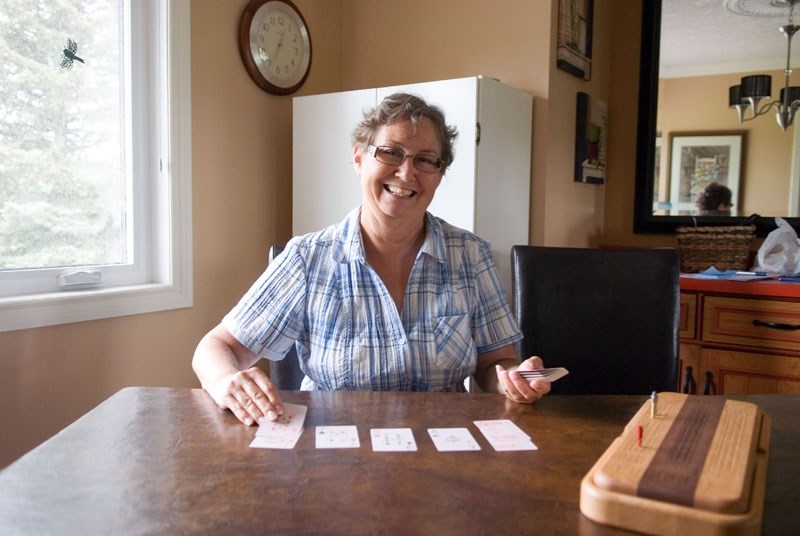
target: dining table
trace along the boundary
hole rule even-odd
[[[0,471],[0,534],[13,534],[540,534],[630,534],[625,530],[593,522],[579,511],[581,480],[649,397],[636,395],[549,395],[531,405],[513,403],[501,395],[478,393],[280,391],[283,402],[307,407],[301,435],[292,449],[251,448],[258,427],[241,424],[230,412],[219,408],[205,391],[191,388],[127,387],[115,393],[80,418]],[[762,530],[763,535],[795,534],[800,527],[800,494],[797,487],[800,467],[800,394],[773,394],[730,397],[756,404],[772,420]],[[508,420],[530,437],[535,450],[496,451],[474,422]],[[416,449],[402,452],[375,451],[371,442],[372,429],[410,428]],[[439,451],[428,432],[432,428],[467,428],[480,450]],[[356,426],[359,446],[351,448],[316,448],[316,426]]]

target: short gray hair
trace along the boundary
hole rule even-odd
[[[457,129],[453,126],[447,125],[443,111],[439,107],[429,104],[418,96],[406,93],[395,93],[388,96],[377,106],[366,111],[363,118],[352,132],[351,139],[353,146],[358,146],[363,152],[367,145],[371,144],[380,128],[402,121],[411,121],[416,133],[419,119],[424,117],[430,120],[433,124],[442,147],[441,158],[444,164],[444,169],[448,168],[454,159],[454,141],[458,134]]]

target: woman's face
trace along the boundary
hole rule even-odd
[[[362,202],[362,219],[365,214],[378,219],[393,218],[414,222],[422,221],[425,213],[443,176],[443,172],[428,173],[417,170],[414,166],[413,156],[423,155],[438,159],[441,155],[441,146],[432,122],[423,116],[418,122],[416,134],[410,121],[405,121],[381,127],[371,145],[382,147],[390,147],[409,155],[400,166],[382,163],[366,150],[360,151],[358,147],[354,148],[354,165],[361,182]]]

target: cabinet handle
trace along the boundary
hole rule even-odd
[[[685,370],[685,376],[683,385],[682,389],[682,393],[687,394],[696,394],[696,383],[693,377],[693,366],[687,366]]]
[[[705,371],[705,380],[703,392],[704,395],[716,395],[716,386],[713,379],[713,373],[709,371]]]
[[[762,321],[757,319],[752,321],[753,326],[760,326],[767,327],[772,329],[785,330],[800,330],[800,324],[791,324],[771,322]]]

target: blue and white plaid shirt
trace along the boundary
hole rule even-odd
[[[463,380],[475,372],[478,355],[521,340],[522,336],[514,321],[487,242],[428,213],[425,221],[426,237],[411,272],[401,314],[379,276],[366,262],[360,234],[360,209],[355,209],[340,223],[311,234],[293,238],[222,322],[243,345],[262,357],[279,361],[294,343],[304,373],[303,390],[339,390],[463,391]]]

